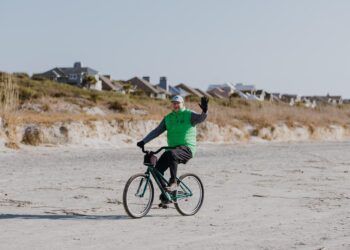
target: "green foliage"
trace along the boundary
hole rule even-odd
[[[97,80],[96,80],[95,76],[91,75],[86,75],[83,80],[83,86],[88,88],[89,89],[92,87],[90,86],[96,84]]]
[[[146,93],[143,91],[139,89],[135,90],[133,93],[132,91],[132,95],[140,97],[147,97]]]
[[[124,90],[126,94],[130,94],[132,87],[133,86],[129,83],[125,83],[127,84],[123,84],[123,90]]]
[[[26,87],[20,86],[19,89],[19,98],[22,102],[27,100],[36,99],[40,97],[40,95],[36,90],[29,88],[31,87]]]

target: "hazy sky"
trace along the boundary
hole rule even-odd
[[[182,82],[205,89],[210,83],[242,82],[275,92],[303,94],[339,94],[350,98],[350,0],[240,0],[133,0],[115,1],[63,0],[59,1],[45,0],[0,0],[0,70],[11,71],[42,72],[57,66],[70,66],[75,61],[81,61],[83,65],[94,68],[105,74],[110,73],[114,79],[128,79],[136,75],[149,75],[154,83],[158,83],[159,76],[167,76],[171,84]]]

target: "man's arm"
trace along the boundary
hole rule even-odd
[[[202,110],[202,113],[200,114],[196,113],[192,111],[191,114],[191,122],[192,126],[196,126],[198,124],[202,122],[207,118],[208,106],[209,99],[206,97],[202,97],[201,99],[201,103],[199,105]]]
[[[149,142],[160,135],[166,130],[165,119],[163,119],[159,125],[153,130],[142,140],[144,143],[145,144]]]
[[[192,126],[195,126],[200,123],[204,121],[207,117],[207,113],[202,112],[201,114],[197,113],[192,111],[191,114],[191,122]]]

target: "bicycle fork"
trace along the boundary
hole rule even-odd
[[[150,177],[149,174],[146,173],[147,178],[146,179],[144,178],[141,179],[137,190],[135,194],[135,196],[141,197],[141,199],[144,195],[146,191],[149,181]],[[145,184],[143,188],[142,187],[142,186],[145,181]],[[140,191],[142,191],[141,195],[140,192]]]

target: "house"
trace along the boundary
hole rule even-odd
[[[282,94],[279,99],[283,102],[287,103],[291,106],[296,105],[294,104],[302,101],[302,98],[300,96],[292,94]]]
[[[165,76],[161,76],[163,77],[160,77],[159,84],[153,86],[158,90],[164,95],[165,95],[166,98],[173,96],[171,92],[169,91],[169,87],[167,82],[167,78]],[[150,77],[146,77],[148,78],[149,81],[150,79]]]
[[[255,97],[256,95],[258,99],[259,97],[259,100],[263,100],[261,101],[265,100],[266,92],[263,90],[260,89],[255,91]]]
[[[259,89],[255,91],[255,96],[257,96],[261,101],[265,100],[266,101],[274,101],[273,94],[261,89]]]
[[[239,91],[241,90],[237,90],[234,92],[239,94],[238,95],[242,98],[247,100],[262,101],[262,99],[261,99],[254,94],[255,93],[250,93],[249,91],[245,92]]]
[[[321,102],[325,102],[325,103],[327,102],[327,98],[320,96],[302,96],[301,99],[301,101],[305,103],[308,102],[316,101]]]
[[[206,91],[209,91],[216,88],[228,88],[234,90],[235,90],[235,88],[234,84],[230,83],[224,83],[222,84],[211,84],[208,86],[208,90]]]
[[[148,96],[152,98],[162,99],[166,99],[166,94],[162,91],[158,89],[150,83],[150,78],[146,76],[147,77],[140,78],[138,77],[134,77],[128,80],[127,83],[128,83],[135,87],[135,90],[139,90],[143,92]]]
[[[160,77],[159,84],[156,86],[158,86],[166,91],[169,91],[169,87],[167,82],[167,78],[165,76],[161,76],[163,77]]]
[[[242,83],[238,83],[234,85],[235,89],[235,90],[239,91],[246,94],[246,93],[253,94],[256,90],[255,85],[246,85]]]
[[[213,88],[207,91],[209,94],[215,98],[221,99],[225,99],[228,98],[228,97],[225,91],[219,87],[214,87],[216,88]]]
[[[233,84],[229,83],[223,83],[225,84],[221,84],[209,85],[208,90],[207,92],[210,93],[214,92],[219,95],[224,97],[227,98],[231,97],[234,92],[235,92],[235,88]]]
[[[159,91],[159,94],[158,95],[162,97],[159,99],[165,99],[173,95],[168,91],[162,88],[158,85],[154,85],[155,88],[157,88],[155,89]]]
[[[278,93],[271,93],[271,98],[273,102],[278,102],[278,103],[282,102],[280,98],[281,98],[282,94]]]
[[[230,83],[225,83],[223,84],[213,84],[209,85],[208,90],[207,92],[211,94],[212,96],[213,94],[221,98],[241,98],[247,100],[264,100],[261,98],[256,96],[255,93],[256,89],[254,85],[245,85],[241,83],[234,84]]]
[[[113,91],[124,92],[123,87],[123,85],[117,82],[114,82],[112,81],[110,76],[108,75],[101,75],[100,74],[99,79],[101,82],[101,89],[107,91]]]
[[[187,92],[191,96],[199,97],[203,97],[203,95],[201,93],[194,89],[190,87],[183,83],[181,83],[177,85],[174,87],[179,88]]]
[[[331,96],[328,94],[327,93],[328,102],[334,105],[341,105],[343,104],[343,100],[341,96]]]
[[[340,96],[332,96],[328,94],[325,96],[304,96],[301,98],[303,102],[307,102],[308,101],[312,102],[314,101],[320,104],[328,104],[337,105],[341,105],[344,103],[342,97]]]
[[[310,108],[315,108],[317,106],[316,101],[315,99],[303,98],[302,96],[301,101],[304,105],[305,107]]]
[[[195,88],[195,90],[202,94],[204,96],[208,98],[212,98],[212,97],[209,93],[202,90],[198,88]]]
[[[191,94],[180,88],[179,88],[172,86],[169,85],[169,92],[171,93],[171,97],[172,96],[178,95],[182,97],[187,101],[191,95]]]
[[[89,67],[82,67],[82,66],[81,62],[75,62],[73,66],[74,67],[56,67],[43,73],[35,74],[33,74],[32,78],[41,78],[53,80],[58,82],[71,84],[79,87],[83,87],[83,82],[85,77],[90,76],[91,76],[95,77],[96,81],[97,82],[90,87],[97,90],[102,90],[102,84],[98,76],[98,71]]]

